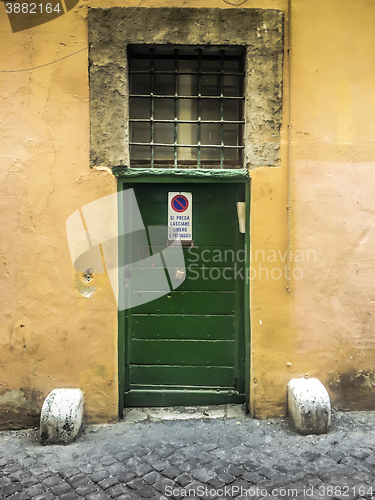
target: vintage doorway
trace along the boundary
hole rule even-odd
[[[129,181],[120,181],[120,189],[134,189],[135,194],[145,227],[167,226],[169,192],[189,192],[192,196],[192,232],[193,246],[182,249],[185,259],[186,277],[179,287],[154,300],[119,312],[120,398],[125,406],[152,406],[245,403],[245,374],[249,372],[246,365],[248,344],[245,340],[245,317],[249,310],[246,273],[247,257],[245,246],[246,235],[239,231],[237,203],[245,201],[247,186],[246,182],[157,182],[151,183],[135,182]],[[120,247],[119,251],[139,260],[149,257],[151,262],[154,248],[146,247],[130,248]],[[148,282],[133,280],[129,292],[137,297],[149,292]]]

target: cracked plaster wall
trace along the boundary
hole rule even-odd
[[[292,263],[303,270],[303,278],[292,280],[292,292],[287,292],[285,279],[254,278],[251,284],[251,322],[252,342],[251,405],[256,417],[286,414],[286,382],[307,373],[320,379],[329,391],[334,406],[359,409],[374,408],[375,348],[373,318],[375,313],[374,274],[375,121],[373,23],[375,4],[366,0],[320,0],[315,3],[293,0],[292,131],[293,249],[302,251],[306,260]],[[0,293],[0,420],[34,424],[44,398],[55,387],[79,387],[85,392],[87,418],[93,423],[117,418],[117,311],[107,275],[98,275],[87,285],[97,289],[87,298],[77,288],[86,286],[71,265],[64,226],[68,216],[84,204],[116,191],[116,182],[109,171],[89,168],[89,116],[88,57],[85,51],[60,62],[32,72],[0,74],[1,137],[0,188],[1,254]],[[53,22],[13,35],[5,15],[0,14],[1,69],[25,68],[42,64],[87,46],[87,2],[82,1],[77,8]],[[286,243],[287,157],[286,140],[288,105],[285,92],[281,136],[281,168],[260,168],[252,171],[251,250],[276,251],[276,261],[260,262],[270,272],[276,266],[282,267]],[[246,7],[287,10],[286,0],[248,0]],[[118,0],[94,0],[89,5],[98,8],[123,7]],[[193,1],[188,7],[225,7],[225,3]],[[284,52],[284,88],[288,86],[288,57]],[[169,7],[167,0],[143,4],[155,7]],[[316,251],[316,257],[306,261],[307,250]],[[178,7],[186,5],[184,0],[172,4]]]

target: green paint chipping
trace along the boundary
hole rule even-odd
[[[189,170],[185,169],[164,169],[150,168],[146,169],[140,168],[114,167],[112,171],[115,176],[119,178],[134,179],[141,178],[144,183],[146,176],[155,179],[154,183],[157,179],[161,179],[161,182],[173,179],[185,179],[188,181],[196,179],[213,181],[218,180],[242,180],[249,179],[249,171],[246,169],[201,170],[193,169]]]

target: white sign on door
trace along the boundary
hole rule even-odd
[[[183,240],[192,240],[192,193],[170,192],[168,194],[168,240],[174,240],[178,239]]]

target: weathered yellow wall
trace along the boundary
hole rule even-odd
[[[291,292],[286,291],[285,280],[254,280],[252,284],[252,408],[256,416],[285,414],[286,384],[291,378],[306,375],[319,378],[329,391],[333,405],[343,409],[374,409],[375,361],[373,315],[375,311],[374,272],[374,254],[375,234],[373,202],[375,191],[374,171],[375,81],[371,68],[375,55],[375,45],[371,27],[375,16],[375,3],[366,0],[341,2],[336,0],[309,2],[294,0],[292,22],[292,247],[294,275]],[[266,249],[266,259],[272,256],[267,250],[280,249],[283,255],[286,243],[286,157],[284,148],[283,167],[277,170],[258,170],[253,172],[252,209],[252,249]],[[261,264],[270,270],[284,265],[279,256],[278,262]],[[288,79],[286,73],[284,97],[286,101]],[[287,133],[287,119],[284,120],[284,138]]]
[[[375,345],[372,322],[375,301],[374,280],[374,252],[375,234],[373,201],[375,192],[374,168],[375,94],[373,26],[375,3],[369,0],[320,0],[313,2],[293,0],[292,77],[292,172],[293,206],[292,228],[293,268],[300,268],[292,282],[292,292],[286,291],[286,278],[267,279],[265,269],[259,280],[259,264],[277,277],[279,267],[285,273],[287,183],[288,59],[285,53],[284,123],[282,133],[282,167],[252,170],[251,245],[255,276],[251,283],[251,332],[252,338],[251,405],[254,416],[281,415],[286,412],[286,384],[291,378],[303,375],[316,376],[327,386],[334,404],[344,408],[373,408],[375,399],[369,397],[375,380]],[[72,268],[64,226],[69,215],[80,207],[117,189],[115,180],[109,172],[89,169],[89,110],[86,50],[57,63],[29,72],[0,74],[1,127],[0,212],[1,223],[0,328],[0,407],[9,417],[26,423],[27,415],[36,416],[47,393],[55,387],[80,387],[85,392],[87,418],[92,422],[114,420],[117,415],[117,309],[107,275],[96,275],[89,286],[98,286],[91,298],[82,296],[83,278]],[[19,69],[40,65],[87,46],[87,3],[80,2],[79,7],[58,19],[27,31],[12,34],[2,3],[0,7],[0,44],[2,51],[0,70]],[[143,6],[228,7],[223,1],[144,1]],[[283,9],[288,17],[286,0],[249,0],[243,7]],[[120,0],[91,0],[90,7],[129,6]]]
[[[27,416],[36,414],[48,392],[57,387],[81,387],[86,396],[86,413],[90,421],[113,420],[117,414],[117,316],[115,300],[106,274],[97,275],[89,285],[98,287],[91,298],[84,297],[79,290],[86,286],[73,268],[68,247],[65,227],[68,216],[83,205],[100,197],[115,192],[117,184],[111,174],[101,171],[91,171],[89,167],[89,101],[86,51],[63,61],[31,72],[1,74],[1,174],[0,190],[1,216],[0,332],[1,410],[8,410],[5,417],[26,423]],[[1,69],[25,68],[39,65],[84,47],[87,39],[86,8],[81,8],[56,20],[29,31],[12,34],[1,4]]]

